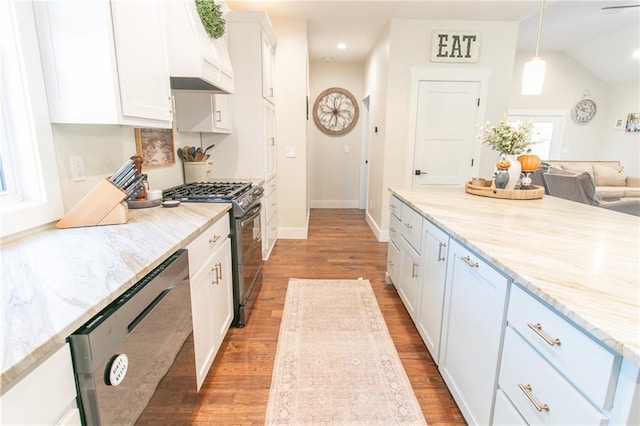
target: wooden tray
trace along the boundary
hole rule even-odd
[[[524,190],[518,190],[498,189],[494,187],[489,187],[473,185],[469,182],[465,182],[465,191],[470,194],[494,198],[505,199],[523,200],[536,199],[540,199],[544,194],[544,188],[536,185],[531,185],[532,189]]]

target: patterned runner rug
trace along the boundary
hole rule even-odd
[[[365,280],[310,280],[290,279],[288,286],[279,336],[266,417],[266,425],[426,425],[424,417],[385,324],[369,281]]]

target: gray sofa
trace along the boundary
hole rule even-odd
[[[543,166],[547,165],[548,171],[543,167],[542,173],[552,171],[551,169],[560,170],[572,174],[588,173],[591,177],[595,185],[596,192],[603,200],[608,201],[632,198],[640,198],[640,177],[633,177],[627,175],[619,161],[553,160],[545,160]]]
[[[541,174],[544,185],[548,195],[598,207],[623,213],[640,216],[640,197],[627,197],[623,200],[609,201],[602,200],[598,195],[592,177],[586,172],[576,174],[560,173],[555,173],[553,171]]]

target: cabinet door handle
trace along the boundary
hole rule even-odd
[[[394,268],[395,265],[394,265],[393,261],[389,260],[388,263],[388,264],[390,268]]]
[[[275,146],[275,139],[274,137],[270,137],[269,139],[270,143],[270,146]]]
[[[214,236],[210,237],[209,242],[211,244],[215,243],[222,237],[219,235],[212,235]]]
[[[404,226],[408,229],[412,229],[412,225],[411,224],[407,222],[408,223],[404,223]]]
[[[217,263],[216,266],[216,284],[219,284],[220,280],[222,280],[222,267],[221,263]]]
[[[397,231],[396,232],[395,228],[391,227],[390,230],[391,233],[395,235]]]
[[[221,112],[220,110],[216,110],[216,122],[219,123],[221,122]]]
[[[210,273],[212,274],[211,283],[212,285],[216,285],[218,284],[217,279],[218,275],[217,272],[217,266],[214,266],[210,268]]]
[[[532,330],[548,344],[551,346],[555,346],[556,345],[560,346],[561,342],[559,338],[554,339],[552,338],[544,332],[540,323],[533,324],[528,322],[527,326]]]
[[[413,262],[412,273],[412,278],[417,278],[418,274],[417,275],[418,264],[414,263]]]
[[[530,384],[525,385],[519,384],[517,385],[520,389],[525,395],[536,409],[536,410],[540,412],[545,411],[549,411],[549,408],[548,404],[540,404],[533,395],[532,392],[532,388]]]
[[[446,247],[447,245],[444,243],[439,243],[438,257],[438,261],[445,261],[445,257],[442,254],[442,249]]]
[[[461,259],[471,267],[475,267],[475,268],[479,267],[479,264],[477,262],[473,262],[470,257],[471,256],[465,256],[461,258]]]

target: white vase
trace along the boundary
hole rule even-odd
[[[508,170],[509,172],[509,180],[505,189],[514,189],[518,183],[520,179],[521,173],[521,163],[517,159],[517,155],[505,155],[505,158],[510,161],[511,164]]]

